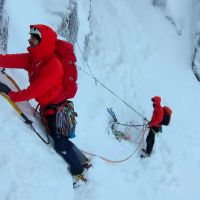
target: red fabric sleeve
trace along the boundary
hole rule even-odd
[[[0,67],[7,68],[18,68],[28,70],[28,68],[30,65],[30,55],[27,53],[24,53],[20,54],[0,54]]]
[[[49,89],[57,83],[59,76],[60,78],[60,73],[58,69],[57,71],[56,65],[57,67],[57,62],[55,62],[52,60],[54,62],[50,62],[44,66],[39,75],[38,74],[38,78],[32,82],[28,88],[21,91],[16,92],[12,91],[9,92],[8,95],[11,99],[12,100],[15,102],[25,101],[31,99],[36,98],[47,93]]]

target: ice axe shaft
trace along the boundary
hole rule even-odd
[[[28,118],[20,109],[7,95],[1,92],[0,91],[0,95],[2,95],[10,104],[21,117],[23,117],[23,119],[24,119],[26,124],[32,124],[32,121],[28,119]]]

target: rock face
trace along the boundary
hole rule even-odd
[[[200,2],[197,0],[195,0],[193,4],[193,27],[192,25],[193,31],[192,29],[193,35],[193,51],[192,64],[192,68],[196,77],[197,77],[198,81],[200,81]]]
[[[156,6],[160,7],[165,8],[167,0],[153,0],[152,2],[154,6]]]
[[[8,31],[8,17],[4,9],[5,0],[0,0],[0,53],[6,53],[7,49]]]
[[[194,47],[194,50],[192,64],[192,68],[196,77],[197,77],[198,81],[200,81],[200,35],[199,35],[200,33],[197,33],[195,40],[196,40],[195,43],[196,43]]]
[[[67,39],[69,41],[74,44],[75,43],[77,39],[78,29],[78,18],[77,9],[78,5],[76,1],[77,0],[70,0],[68,8],[66,12],[66,16],[62,16],[63,21],[58,31],[60,35]]]

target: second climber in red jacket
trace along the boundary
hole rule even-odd
[[[156,96],[151,99],[153,103],[153,108],[154,108],[152,117],[150,122],[149,123],[149,129],[150,129],[147,137],[146,140],[147,145],[146,149],[147,150],[143,149],[144,154],[141,155],[141,157],[146,157],[150,156],[151,153],[154,145],[155,139],[155,134],[159,132],[161,129],[161,123],[163,119],[164,113],[164,111],[161,105],[161,98],[158,96]]]

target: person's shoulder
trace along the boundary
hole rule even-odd
[[[163,107],[161,105],[159,108],[159,112],[164,112]]]

